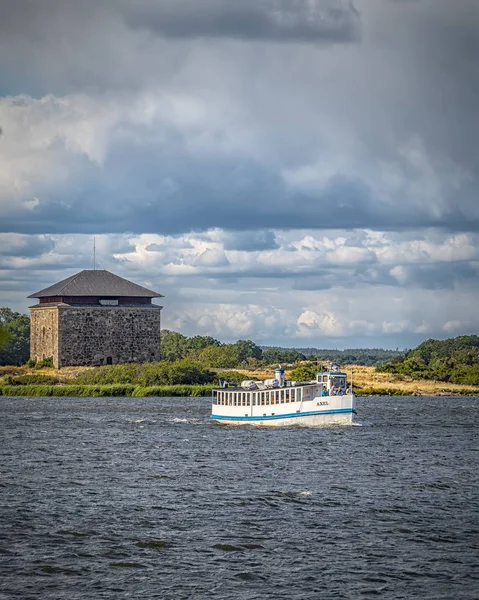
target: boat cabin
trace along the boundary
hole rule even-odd
[[[318,372],[315,381],[307,382],[287,381],[279,377],[263,381],[244,381],[239,387],[236,383],[231,386],[225,382],[221,382],[221,389],[213,390],[213,402],[219,405],[239,407],[279,405],[312,400],[320,396],[341,396],[352,392],[348,386],[346,373],[336,371]]]
[[[316,377],[316,382],[322,385],[323,393],[322,395],[343,395],[348,393],[347,375],[343,372],[335,371],[319,372]]]

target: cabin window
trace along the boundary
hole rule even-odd
[[[246,405],[249,406],[250,406],[250,404],[251,394],[247,393],[246,396]]]
[[[322,379],[324,381],[322,382],[327,382],[328,380],[328,379],[327,375],[324,375]]]
[[[295,389],[292,389],[291,392],[291,401],[294,402],[295,400]]]
[[[278,390],[276,393],[276,403],[279,404],[280,393]]]
[[[284,394],[285,394],[284,390],[281,390],[280,394],[281,396],[281,403],[284,403]]]
[[[261,392],[261,405],[263,406],[265,403],[265,392]]]
[[[285,390],[285,402],[288,403],[289,403],[290,398],[289,400],[290,390],[289,389]]]

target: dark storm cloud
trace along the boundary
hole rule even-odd
[[[241,164],[218,158],[213,162],[185,157],[183,162],[167,161],[153,169],[150,150],[130,153],[128,166],[121,162],[100,168],[92,167],[88,188],[79,190],[41,189],[38,196],[50,198],[48,202],[41,202],[33,210],[25,209],[1,220],[0,231],[28,233],[147,233],[180,234],[193,230],[200,231],[216,227],[231,231],[274,229],[351,229],[364,227],[380,230],[402,230],[424,227],[435,227],[453,231],[479,231],[479,207],[472,205],[469,213],[451,204],[441,208],[398,196],[395,204],[382,203],[370,186],[355,178],[333,177],[323,189],[308,193],[288,189],[277,173],[250,163]],[[263,233],[256,233],[252,239],[240,236],[227,243],[228,247],[247,250],[274,248],[274,239]],[[175,182],[174,190],[164,189],[163,181],[168,178]]]
[[[441,263],[422,265],[409,265],[404,268],[404,282],[401,284],[406,286],[431,290],[460,289],[466,287],[477,289],[479,285],[479,266],[478,262],[456,261],[449,263]]]
[[[311,2],[304,0],[218,0],[164,0],[156,3],[145,2],[135,5],[131,12],[127,12],[127,22],[133,26],[147,29],[161,36],[185,38],[200,37],[225,37],[254,40],[295,41],[308,42],[348,42],[359,39],[359,15],[352,2],[341,0],[318,0]]]
[[[12,257],[29,258],[42,255],[51,251],[56,247],[54,242],[49,236],[43,235],[33,236],[27,235],[17,236],[13,236],[0,237],[0,254],[4,254]]]
[[[17,90],[36,81],[44,91],[53,80],[55,89],[89,92],[91,86],[115,91],[120,84],[136,89],[155,83],[168,90],[172,79],[196,111],[196,101],[205,88],[215,90],[211,97],[224,97],[237,119],[208,130],[219,109],[213,100],[207,107],[207,117],[191,128],[197,136],[216,140],[205,153],[192,151],[191,131],[173,123],[160,125],[157,145],[148,138],[156,124],[137,127],[118,121],[117,131],[130,130],[130,143],[121,142],[115,129],[103,165],[92,164],[72,143],[51,164],[67,166],[61,176],[49,183],[47,171],[29,183],[40,204],[32,209],[6,196],[0,230],[23,232],[143,232],[180,233],[220,227],[230,231],[299,228],[366,228],[403,231],[431,226],[454,231],[478,231],[479,120],[477,116],[479,37],[476,0],[422,0],[418,2],[357,2],[365,29],[360,46],[304,44],[267,44],[229,43],[227,38],[297,41],[348,40],[359,22],[354,7],[347,2],[176,0],[158,2],[14,0],[0,3],[0,81],[16,81]],[[328,176],[302,187],[287,185],[281,171],[304,167],[321,170],[324,162]],[[2,121],[0,149],[13,146],[10,124]],[[381,180],[381,168],[391,169],[392,193]],[[239,151],[221,147],[222,139],[238,140]],[[87,126],[91,105],[87,105],[85,123],[77,123],[80,139]],[[406,141],[417,138],[421,142],[409,149]],[[344,160],[326,164],[335,154]],[[62,146],[62,131],[53,143]],[[45,108],[46,118],[58,108]],[[268,238],[258,243],[267,249]]]
[[[224,246],[225,250],[231,250],[251,252],[278,249],[279,245],[273,231],[260,231],[250,231],[232,232],[226,235],[224,239]]]

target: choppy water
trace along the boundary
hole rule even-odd
[[[209,399],[80,399],[0,398],[0,599],[98,599],[102,598],[219,599],[394,598],[475,599],[479,597],[478,549],[479,541],[478,445],[479,398],[371,398],[358,400],[359,418],[366,426],[326,429],[229,427],[209,423]]]

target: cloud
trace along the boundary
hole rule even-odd
[[[0,256],[19,257],[26,258],[35,257],[39,255],[44,255],[52,252],[55,247],[55,242],[49,235],[41,235],[33,236],[17,234],[0,234]]]
[[[224,249],[229,250],[243,251],[250,252],[268,250],[274,250],[279,248],[274,232],[265,230],[267,231],[250,231],[232,232],[223,235],[224,245]]]
[[[352,2],[341,0],[244,0],[240,3],[230,0],[204,0],[200,3],[194,0],[165,0],[156,3],[148,2],[138,3],[127,15],[127,21],[130,25],[147,29],[159,35],[175,38],[214,37],[225,37],[252,40],[262,40],[316,42],[350,42],[358,39],[359,31],[359,15]]]
[[[2,301],[25,307],[24,296],[92,264],[92,237],[97,235],[97,264],[166,294],[164,323],[184,326],[187,333],[214,331],[233,338],[235,329],[268,341],[296,339],[329,343],[350,339],[409,345],[420,337],[472,331],[479,326],[473,309],[478,290],[479,172],[477,101],[478,7],[477,0],[421,0],[417,2],[344,1],[228,0],[140,0],[134,3],[124,0],[43,0],[8,0],[0,5],[0,284]]]

